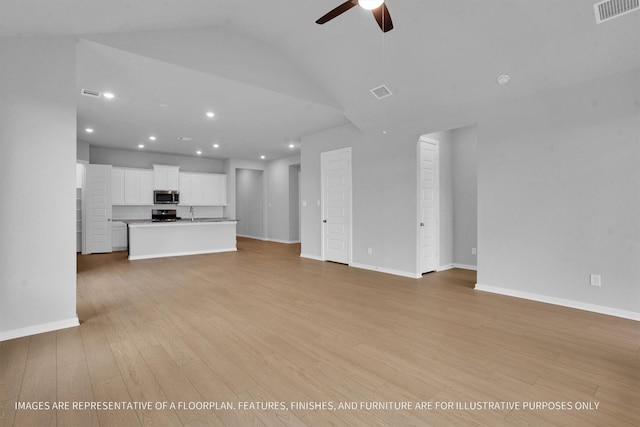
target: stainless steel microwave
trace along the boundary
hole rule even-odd
[[[154,190],[154,204],[179,204],[179,192],[170,190]]]

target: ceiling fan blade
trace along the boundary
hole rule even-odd
[[[349,0],[344,3],[340,5],[326,14],[316,21],[317,24],[323,24],[329,21],[347,11],[357,5],[357,0]]]
[[[382,30],[385,33],[393,29],[393,23],[391,19],[390,14],[387,8],[385,2],[381,6],[373,10],[371,10],[378,24]]]

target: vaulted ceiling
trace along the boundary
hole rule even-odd
[[[425,130],[466,125],[475,121],[485,105],[505,97],[517,97],[640,67],[640,13],[636,12],[596,25],[592,0],[483,0],[386,0],[395,28],[383,34],[369,12],[357,7],[322,26],[314,22],[342,0],[276,0],[262,1],[212,0],[0,0],[0,27],[2,36],[77,36],[78,137],[92,145],[135,150],[140,143],[149,151],[195,156],[198,149],[203,157],[256,159],[265,154],[268,160],[296,153],[302,136],[349,123],[366,133],[416,120],[425,121]],[[111,101],[80,96],[81,88],[112,92],[117,96]],[[378,101],[369,90],[384,83],[394,95]],[[498,85],[495,78],[503,73],[512,76],[509,85]],[[213,120],[204,116],[207,111],[216,112]],[[192,141],[178,142],[177,137],[190,137]],[[96,131],[86,135],[84,128],[91,127]]]

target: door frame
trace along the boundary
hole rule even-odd
[[[421,135],[416,146],[417,154],[417,160],[416,164],[417,168],[416,181],[417,186],[416,233],[416,278],[422,277],[422,247],[421,242],[422,232],[420,224],[421,220],[422,197],[421,194],[421,149],[423,143],[427,143],[435,145],[435,166],[436,172],[434,177],[435,185],[434,195],[435,215],[435,223],[436,267],[435,271],[439,271],[440,267],[440,175],[440,145],[439,140],[430,137],[426,135]]]
[[[348,248],[348,265],[353,264],[353,226],[353,211],[352,207],[353,197],[353,192],[352,177],[353,173],[352,160],[352,147],[347,147],[339,149],[321,152],[321,166],[320,170],[321,178],[320,182],[321,186],[320,190],[321,192],[320,216],[321,222],[321,257],[322,261],[326,261],[325,252],[326,228],[326,224],[324,221],[324,210],[326,203],[325,198],[324,169],[325,157],[329,154],[334,154],[340,152],[349,153],[349,174],[348,178],[349,194],[348,206],[349,212],[347,223],[349,229]]]

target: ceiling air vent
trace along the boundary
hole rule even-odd
[[[180,141],[190,141],[193,139],[190,137],[186,137],[183,136],[176,138]]]
[[[100,98],[101,96],[101,92],[93,90],[87,89],[82,89],[81,91],[81,95],[96,98]]]
[[[384,85],[371,89],[370,92],[378,99],[382,99],[392,95],[391,91]]]
[[[598,24],[634,11],[640,10],[640,0],[607,0],[595,4],[594,7],[596,21]]]

